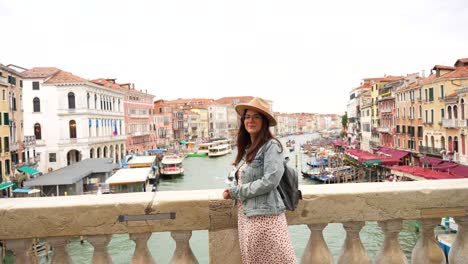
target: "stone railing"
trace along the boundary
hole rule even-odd
[[[198,263],[190,247],[189,241],[193,230],[208,230],[209,263],[241,263],[237,235],[237,217],[233,201],[221,199],[221,190],[197,190],[193,191],[168,191],[152,193],[141,193],[34,198],[14,198],[2,199],[0,203],[0,240],[6,241],[6,247],[15,254],[15,263],[34,263],[31,259],[31,249],[34,237],[44,239],[53,246],[52,263],[72,263],[68,254],[67,244],[71,238],[82,236],[95,247],[91,263],[113,263],[107,248],[113,234],[128,234],[135,244],[131,263],[155,263],[147,244],[152,233],[169,231],[177,244],[170,263]],[[375,263],[409,263],[399,244],[398,235],[402,227],[402,220],[415,219],[420,222],[421,234],[413,250],[411,263],[438,264],[446,262],[442,249],[437,245],[433,230],[444,216],[453,216],[459,225],[457,236],[450,251],[449,260],[451,264],[465,263],[468,258],[468,234],[468,179],[410,182],[358,183],[301,186],[304,198],[295,212],[287,212],[288,225],[307,225],[310,230],[309,240],[301,257],[301,263],[372,263],[358,235],[366,221],[377,221],[384,234],[384,240],[375,258]],[[335,261],[323,237],[323,229],[330,223],[342,223],[347,234],[340,254]]]

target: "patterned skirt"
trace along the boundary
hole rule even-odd
[[[238,231],[242,263],[247,264],[261,264],[265,263],[272,264],[276,263],[281,264],[297,263],[295,253],[289,236],[287,223],[285,213],[277,215],[264,215],[248,217],[243,214],[242,202],[238,201]]]

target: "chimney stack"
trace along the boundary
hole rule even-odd
[[[425,78],[425,70],[422,70],[421,76],[423,77],[421,78]]]

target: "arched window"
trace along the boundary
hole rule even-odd
[[[69,122],[69,126],[70,138],[77,138],[76,129],[76,122],[73,120],[72,120]]]
[[[97,96],[95,93],[94,100],[94,108],[97,109]]]
[[[36,96],[33,100],[33,112],[40,112],[40,99],[37,97]]]
[[[454,119],[458,119],[458,109],[456,105],[454,106],[453,107],[453,115]]]
[[[69,92],[68,95],[68,108],[71,109],[75,109],[75,96],[73,92]]]
[[[90,107],[90,95],[91,94],[87,93],[87,109],[91,108]]]
[[[36,140],[38,140],[42,139],[41,132],[41,125],[38,123],[37,122],[34,126],[34,133]]]
[[[465,110],[464,103],[464,99],[461,99],[461,103],[460,101],[461,107],[461,119],[464,120],[465,118]]]

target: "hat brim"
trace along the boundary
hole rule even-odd
[[[276,126],[277,124],[276,119],[269,113],[260,108],[247,104],[239,104],[235,106],[235,109],[239,116],[242,116],[246,110],[251,109],[249,110],[253,110],[262,114],[267,118],[269,122],[269,126]]]

